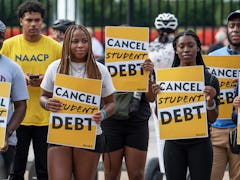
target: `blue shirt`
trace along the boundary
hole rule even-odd
[[[20,66],[16,63],[11,60],[5,56],[3,55],[1,55],[0,60],[0,81],[3,82],[7,82],[11,83],[10,98],[8,111],[7,122],[9,122],[12,116],[14,111],[13,106],[13,102],[18,101],[25,100],[29,99],[27,87],[25,78],[22,70]],[[17,140],[15,131],[8,139],[9,146],[10,145],[16,145]]]

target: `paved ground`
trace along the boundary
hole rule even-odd
[[[151,118],[149,121],[149,129],[150,135],[149,144],[147,160],[151,159],[152,158],[157,156],[157,148],[156,144],[155,131],[153,119]],[[128,178],[127,174],[125,170],[122,171],[121,180],[128,180]],[[29,153],[29,157],[28,159],[30,162],[33,161],[33,156],[34,158],[33,152],[31,147]],[[101,170],[98,173],[98,180],[104,180],[104,175],[102,170]],[[224,180],[229,180],[228,176],[228,172],[227,170],[223,179]],[[28,178],[28,170],[25,175],[25,180],[31,180],[29,179]],[[100,168],[100,169],[102,169],[101,165]]]

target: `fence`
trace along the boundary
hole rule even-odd
[[[95,35],[101,42],[104,42],[104,27],[110,25],[115,25],[128,24],[132,26],[137,26],[141,27],[144,26],[150,28],[150,41],[156,36],[156,32],[154,29],[154,22],[155,18],[159,13],[168,12],[175,14],[179,21],[179,26],[180,30],[190,28],[197,32],[204,46],[214,42],[214,35],[218,27],[225,24],[225,20],[228,13],[234,10],[239,9],[240,5],[240,0],[40,0],[46,8],[46,15],[45,22],[47,27],[50,27],[55,19],[66,18],[73,20],[86,26],[89,26],[93,28]],[[24,0],[0,0],[0,19],[6,23],[9,28],[7,32],[7,37],[9,37],[19,33],[20,29],[18,21],[15,13],[17,8]]]

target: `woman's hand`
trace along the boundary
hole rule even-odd
[[[104,119],[104,115],[102,111],[99,111],[95,113],[92,115],[92,120],[96,122],[98,124],[100,124]]]
[[[157,95],[161,90],[161,88],[159,84],[152,84],[152,90],[153,94]]]
[[[153,73],[154,67],[154,66],[151,60],[150,59],[146,59],[142,65],[141,63],[141,67],[145,70],[151,72],[149,73]]]
[[[214,88],[211,86],[206,86],[203,92],[204,92],[204,93],[206,97],[207,102],[211,103],[214,99],[215,95],[216,97],[216,92],[215,88]]]
[[[58,100],[53,98],[48,98],[48,99],[45,104],[45,109],[51,111],[52,112],[56,112],[60,110],[61,110],[63,105],[62,105],[61,101]]]

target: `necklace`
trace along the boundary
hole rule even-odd
[[[69,69],[70,75],[77,77],[81,77],[82,78],[86,77],[86,63],[84,62],[78,63],[70,61],[70,64]]]

